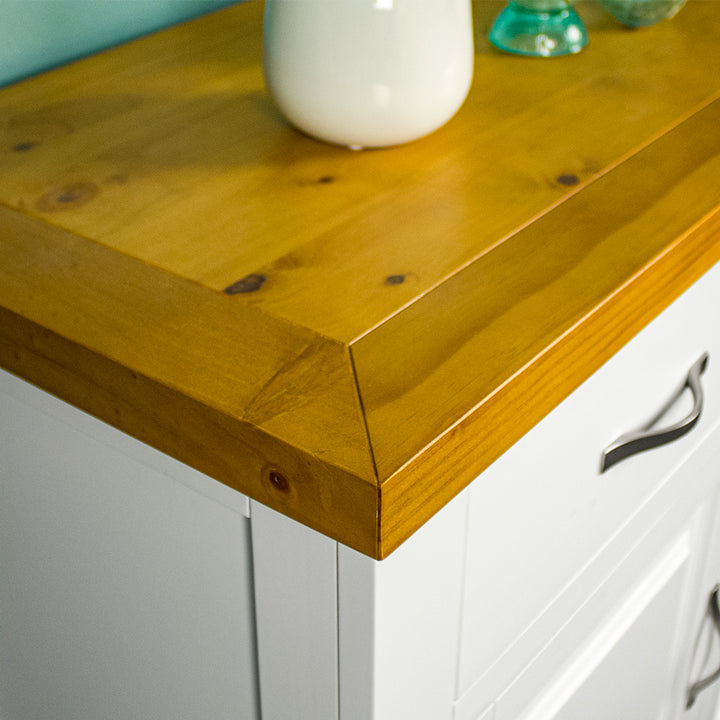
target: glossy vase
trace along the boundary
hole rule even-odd
[[[529,56],[546,57],[558,56],[577,53],[587,44],[587,32],[583,22],[573,7],[574,0],[511,0],[494,21],[489,34],[489,39],[496,47],[507,52]]]
[[[280,110],[292,124],[305,133],[328,142],[355,148],[389,146],[414,140],[435,130],[451,118],[463,103],[471,84],[474,58],[470,0],[267,0],[265,9],[263,61],[266,83]]]

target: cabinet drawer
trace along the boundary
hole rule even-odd
[[[458,697],[483,678],[491,695],[505,686],[520,663],[525,664],[593,590],[664,511],[662,505],[672,502],[672,490],[664,487],[675,470],[704,437],[720,415],[720,266],[716,266],[473,483],[470,496],[465,592],[461,626]],[[704,405],[700,420],[691,432],[669,444],[629,457],[601,474],[600,457],[603,449],[622,434],[646,422],[676,390],[695,361],[707,351],[710,359],[702,378]],[[673,420],[687,413],[692,404],[688,390],[669,414]]]
[[[557,653],[557,648],[549,647],[496,702],[496,720],[602,720],[609,718],[620,720],[655,720],[666,716],[665,710],[672,704],[672,683],[676,633],[691,564],[689,532],[684,532],[647,567],[641,569],[639,582],[635,582],[617,605],[607,610],[601,623],[568,655]],[[538,693],[538,683],[544,683]]]

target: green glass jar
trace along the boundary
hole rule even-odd
[[[528,56],[543,57],[560,56],[579,52],[587,43],[587,31],[581,19],[573,7],[574,0],[511,0],[495,20],[489,34],[489,39],[493,45],[504,51]]]
[[[651,25],[673,16],[682,8],[687,0],[599,0],[604,8],[609,12],[620,22],[631,27],[641,27]]]

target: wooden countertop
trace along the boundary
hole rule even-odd
[[[473,90],[459,114],[439,132],[405,147],[356,153],[309,139],[287,126],[265,91],[260,70],[262,3],[240,4],[0,90],[0,365],[193,467],[368,555],[383,558],[473,479],[720,258],[720,3],[692,0],[674,19],[640,31],[625,30],[593,3],[579,6],[590,32],[590,45],[577,56],[542,61],[504,55],[489,48],[484,37],[501,2],[475,3],[476,66]]]

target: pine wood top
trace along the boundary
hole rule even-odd
[[[640,31],[627,31],[592,3],[579,6],[590,30],[590,45],[576,57],[535,61],[494,52],[483,38],[501,2],[475,2],[476,68],[472,92],[458,115],[437,133],[405,147],[357,153],[319,143],[292,130],[278,114],[264,88],[260,63],[262,4],[252,0],[0,90],[0,364],[98,417],[270,506],[373,557],[386,556],[564,398],[720,257],[720,4],[692,0],[674,19]]]

